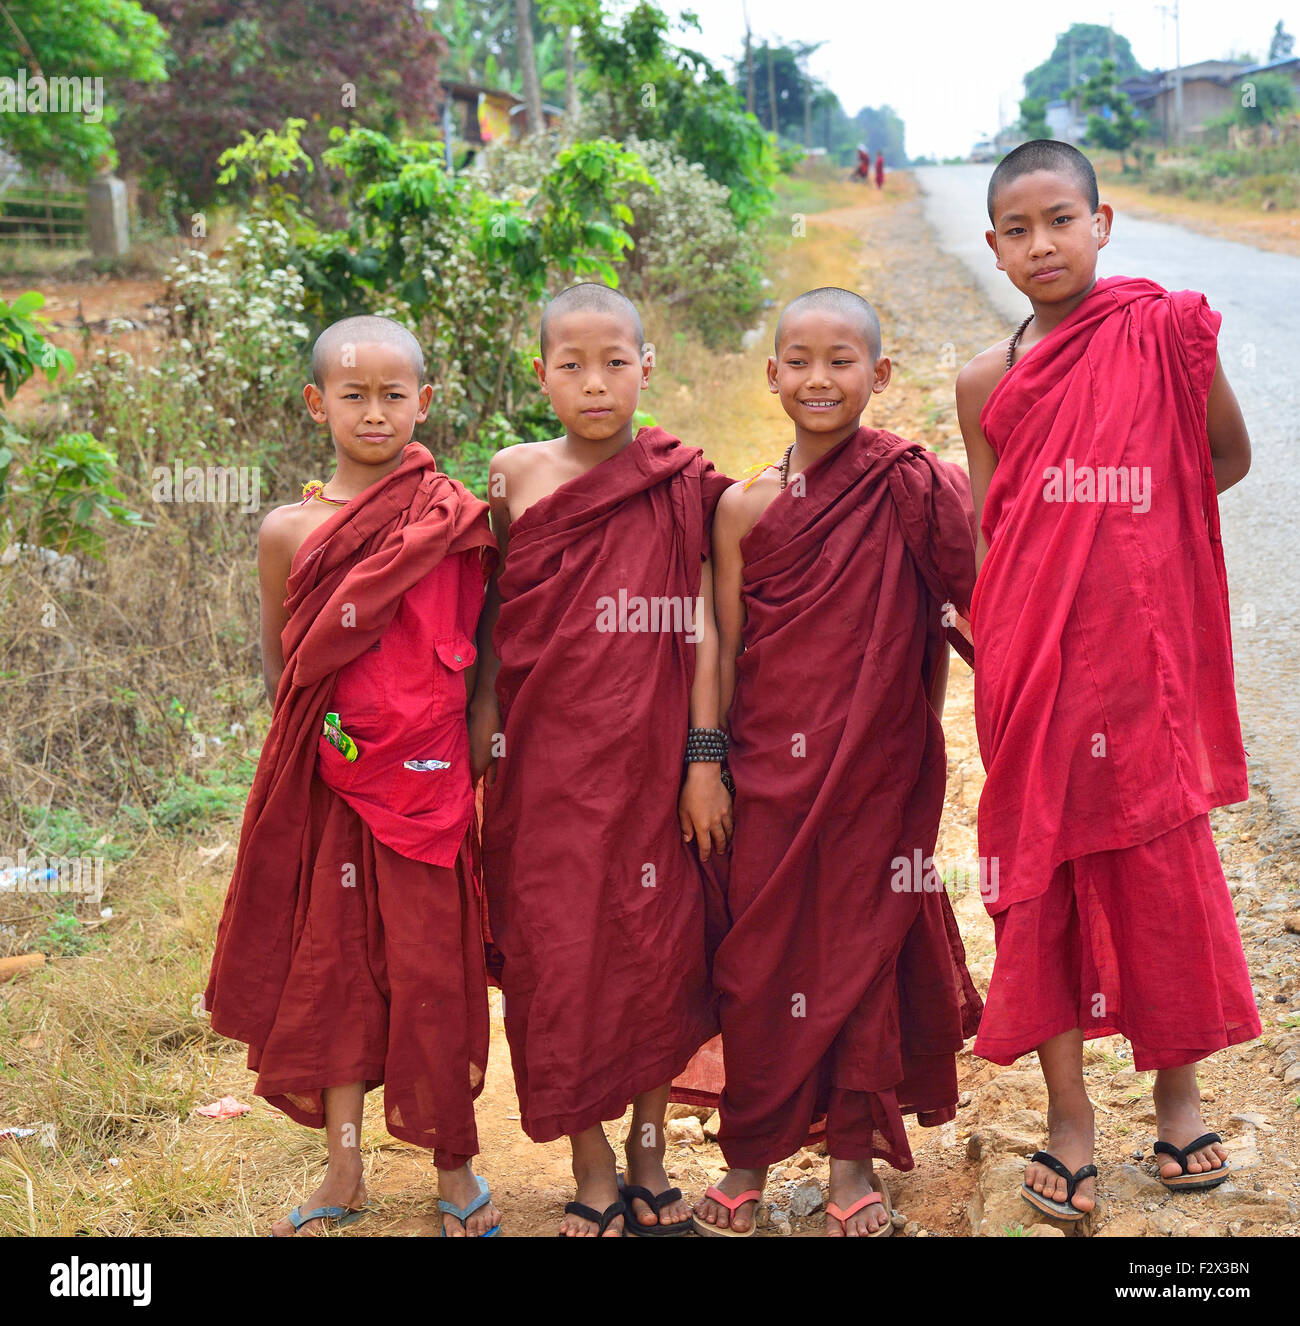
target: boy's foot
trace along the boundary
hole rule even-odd
[[[745,1201],[733,1213],[712,1198],[705,1195],[693,1208],[694,1215],[698,1220],[721,1229],[731,1229],[737,1234],[747,1233],[753,1226],[758,1200]],[[732,1199],[748,1190],[755,1189],[761,1192],[765,1185],[768,1169],[764,1167],[759,1169],[730,1169],[715,1187]]]
[[[1094,1144],[1093,1116],[1090,1104],[1068,1112],[1048,1107],[1049,1138],[1045,1149],[1073,1173],[1091,1162]],[[1025,1170],[1024,1184],[1049,1201],[1072,1205],[1077,1211],[1088,1212],[1095,1207],[1095,1179],[1090,1177],[1080,1181],[1072,1198],[1068,1198],[1068,1188],[1064,1178],[1042,1164],[1030,1163]]]
[[[1153,1097],[1157,1119],[1157,1135],[1159,1140],[1171,1143],[1180,1149],[1212,1131],[1206,1124],[1200,1109],[1200,1095],[1196,1080],[1195,1065],[1188,1065],[1180,1068],[1157,1071],[1153,1088]],[[1226,1166],[1228,1152],[1217,1141],[1187,1154],[1187,1173],[1207,1175]],[[1183,1172],[1177,1160],[1168,1155],[1157,1155],[1157,1168],[1162,1179],[1178,1178]]]
[[[340,1207],[350,1210],[359,1210],[366,1204],[366,1190],[361,1177],[362,1167],[359,1160],[354,1170],[344,1173],[330,1169],[319,1187],[300,1206],[304,1212],[326,1207]],[[297,1231],[286,1214],[272,1224],[271,1231],[275,1237],[318,1236],[324,1232],[325,1220],[318,1218],[305,1222]]]
[[[872,1161],[861,1162],[837,1159],[832,1157],[830,1161],[826,1234],[831,1237],[867,1237],[891,1223],[892,1213],[886,1201],[872,1202],[842,1221],[828,1211],[832,1204],[842,1211],[848,1211],[857,1203],[874,1191],[883,1192],[883,1186],[874,1182]]]
[[[438,1198],[461,1209],[468,1207],[480,1194],[480,1188],[471,1164],[453,1170],[438,1170]],[[471,1214],[465,1223],[450,1213],[440,1213],[446,1237],[481,1237],[501,1221],[501,1214],[490,1200]]]
[[[638,1134],[634,1128],[625,1145],[626,1169],[626,1185],[630,1188],[644,1188],[657,1197],[674,1187],[666,1172],[663,1162],[664,1137],[662,1129],[656,1129],[659,1141],[658,1149],[634,1143],[633,1139]],[[654,1211],[641,1197],[633,1197],[629,1202],[629,1219],[647,1227],[676,1225],[690,1221],[691,1209],[683,1196],[661,1206],[657,1220]]]
[[[612,1150],[607,1162],[596,1165],[580,1165],[575,1156],[574,1173],[577,1183],[576,1202],[602,1213],[619,1200],[617,1178]],[[595,1237],[601,1234],[597,1224],[574,1212],[566,1211],[560,1225],[559,1234],[569,1237]],[[623,1237],[624,1215],[618,1214],[610,1220],[603,1237]]]

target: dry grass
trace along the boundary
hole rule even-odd
[[[242,1047],[214,1036],[194,1003],[204,984],[238,828],[231,819],[207,816],[184,837],[144,829],[106,874],[114,917],[99,924],[83,957],[61,958],[0,988],[0,1125],[50,1126],[42,1136],[0,1143],[0,1234],[264,1235],[269,1220],[310,1193],[324,1160],[323,1139],[251,1096]],[[16,638],[0,664],[0,712],[6,720],[0,782],[7,805],[44,796],[85,808],[88,821],[107,824],[116,802],[89,774],[96,741],[108,740],[118,722],[163,722],[169,695],[182,694],[200,729],[258,712],[248,650],[256,611],[251,548],[235,529],[215,525],[200,542],[176,528],[70,596],[66,627],[51,641],[31,619],[46,587],[9,578],[4,612]],[[708,350],[647,308],[644,321],[660,355],[645,408],[733,475],[780,455],[789,425],[764,383],[764,365],[777,307],[793,294],[821,284],[854,285],[876,302],[896,372],[870,419],[956,459],[961,451],[951,407],[953,378],[960,363],[1003,331],[956,266],[929,246],[909,179],[894,175],[883,195],[831,180],[801,188],[808,235],[774,245],[770,309],[749,349],[726,353]],[[484,1167],[512,1234],[549,1234],[572,1187],[563,1143],[534,1147],[521,1137],[499,1015],[486,1090],[478,1108]],[[435,1233],[429,1155],[386,1136],[378,1091],[369,1097],[362,1149],[375,1214],[341,1237]],[[935,1233],[967,1233],[963,1208],[974,1180],[960,1141],[972,1122],[965,1111],[954,1130],[910,1130],[919,1169],[890,1179],[896,1203]],[[971,673],[955,663],[946,716],[950,783],[937,859],[959,869],[976,860],[975,809],[983,777],[973,732]],[[1265,1109],[1279,1126],[1266,1158],[1275,1167],[1294,1140],[1300,1114],[1285,1118],[1285,1092],[1247,1048],[1215,1059],[1209,1082],[1219,1125],[1237,1108]],[[1115,1168],[1145,1131],[1132,1081],[1117,1082],[1100,1044],[1087,1072],[1105,1114],[1101,1162]],[[975,891],[955,899],[973,972],[982,985],[992,965],[992,929]],[[672,1152],[669,1171],[688,1191],[717,1178],[722,1158],[711,1144]],[[251,1113],[229,1123],[202,1119],[192,1108],[227,1093],[253,1104]],[[961,1086],[977,1095],[996,1069],[962,1055]],[[126,800],[132,771],[123,757],[119,795]],[[176,768],[187,768],[183,737],[177,732]],[[833,206],[814,212],[809,194]],[[244,738],[254,751],[261,729]]]

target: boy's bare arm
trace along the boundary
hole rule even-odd
[[[287,582],[294,555],[301,540],[296,537],[295,522],[289,514],[294,508],[277,508],[268,513],[259,530],[258,545],[258,568],[260,591],[260,634],[263,677],[268,698],[273,705],[280,680],[285,668],[281,636],[290,616],[285,604]]]
[[[930,705],[937,717],[942,718],[944,710],[950,667],[950,652],[946,642],[940,654],[931,683],[929,695]]]
[[[756,521],[757,515],[751,513],[747,491],[738,482],[723,494],[716,509],[712,533],[714,609],[718,635],[718,717],[724,727],[735,689],[735,661],[743,649],[744,610],[741,594],[743,571],[740,541]]]
[[[475,783],[487,772],[495,770],[494,745],[502,723],[494,685],[501,665],[492,641],[501,606],[498,579],[505,562],[510,526],[508,491],[510,484],[508,463],[502,464],[502,452],[498,452],[489,465],[489,505],[491,525],[496,538],[499,554],[497,568],[489,581],[476,635],[477,656],[475,686],[470,700],[468,716],[470,737],[472,778]]]
[[[723,851],[731,835],[731,798],[722,782],[720,764],[711,762],[692,762],[687,764],[679,801],[679,820],[685,842],[695,841],[701,861],[707,861],[713,853]],[[691,728],[718,728],[719,722],[718,637],[714,614],[713,567],[707,559],[702,569],[697,622],[699,638],[696,642],[695,673],[691,691],[689,720]]]
[[[982,509],[997,462],[996,455],[984,436],[979,420],[982,409],[1002,373],[1005,359],[997,360],[999,352],[1005,357],[1005,343],[1001,343],[973,358],[959,373],[956,380],[956,399],[958,418],[966,451],[976,523],[976,570],[981,567],[988,550],[982,531]]]
[[[1251,463],[1251,447],[1247,428],[1234,392],[1227,380],[1218,357],[1207,405],[1207,430],[1217,492],[1222,493],[1247,475]]]

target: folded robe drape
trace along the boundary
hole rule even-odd
[[[1247,797],[1245,760],[1235,702],[1227,590],[1214,479],[1206,432],[1207,399],[1215,370],[1218,317],[1197,292],[1170,293],[1148,280],[1115,277],[1098,282],[1078,308],[1006,373],[985,404],[980,425],[998,460],[981,518],[988,549],[974,592],[971,617],[978,658],[975,682],[976,724],[987,777],[979,808],[980,855],[998,862],[1000,888],[987,904],[992,914],[1047,890],[1057,867],[1069,859],[1142,844],[1212,808]]]
[[[879,1157],[904,1170],[913,1165],[901,1115],[914,1111],[926,1125],[954,1118],[957,1102],[955,1053],[977,1025],[980,1007],[942,880],[930,866],[946,787],[942,728],[928,702],[928,686],[945,641],[944,604],[965,612],[974,576],[973,513],[964,472],[893,434],[864,428],[814,465],[773,501],[741,544],[746,625],[730,716],[732,771],[736,780],[735,833],[725,884],[732,925],[717,949],[713,970],[720,1006],[725,1087],[718,1081],[716,1045],[707,1047],[673,1085],[679,1099],[706,1100],[721,1087],[721,1143],[728,1165],[759,1168],[790,1155],[827,1119],[828,1142],[845,1158]]]
[[[405,594],[452,556],[471,553],[487,575],[496,557],[485,504],[438,470],[425,447],[412,442],[395,471],[341,508],[307,538],[293,561],[285,599],[290,616],[282,637],[286,665],[243,821],[236,865],[222,914],[205,1001],[216,1031],[249,1044],[249,1063],[260,1072],[258,1089],[302,1122],[321,1126],[319,1089],[362,1079],[370,1086],[401,1077],[386,1099],[390,1131],[415,1143],[467,1156],[476,1150],[472,1100],[481,1088],[487,1057],[486,985],[476,891],[463,873],[403,857],[385,845],[317,774],[318,740],[338,674],[383,637]]]
[[[493,939],[502,956],[504,1011],[524,1131],[536,1141],[552,1140],[620,1115],[634,1095],[668,1082],[716,1027],[706,976],[703,886],[694,847],[683,844],[677,813],[694,665],[699,590],[713,507],[728,483],[693,449],[657,428],[641,430],[625,449],[540,500],[513,522],[499,585],[502,606],[493,641],[501,663],[497,687],[504,723],[504,749],[485,797],[483,859]]]

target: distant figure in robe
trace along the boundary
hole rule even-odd
[[[690,1232],[690,1209],[664,1169],[664,1125],[671,1081],[717,1027],[707,974],[705,895],[700,862],[724,848],[731,824],[720,717],[709,539],[713,508],[730,480],[660,427],[635,428],[634,415],[653,364],[636,310],[626,297],[603,285],[581,284],[560,293],[544,311],[535,372],[566,432],[560,438],[508,446],[491,460],[488,492],[503,562],[484,613],[479,649],[485,662],[471,712],[475,770],[487,772],[482,853],[493,943],[500,950],[504,1016],[525,1133],[538,1142],[569,1138],[577,1189],[558,1230],[566,1237],[677,1236]],[[620,1118],[633,1106],[621,1175],[601,1122]]]
[[[1246,476],[1251,459],[1247,429],[1217,356],[1218,316],[1195,291],[1170,293],[1147,279],[1096,276],[1098,252],[1109,240],[1114,212],[1099,200],[1094,168],[1077,149],[1053,139],[1018,147],[997,166],[989,183],[987,243],[1032,310],[1015,334],[974,357],[957,377],[957,403],[980,525],[978,579],[972,606],[977,730],[987,777],[979,808],[980,858],[997,863],[1001,890],[986,902],[995,922],[997,957],[975,1053],[1004,1065],[1036,1049],[1049,1090],[1049,1139],[1026,1169],[1021,1196],[1039,1211],[1073,1222],[1094,1208],[1093,1115],[1082,1073],[1083,1040],[1122,1033],[1132,1043],[1135,1070],[1155,1070],[1156,1174],[1171,1190],[1205,1189],[1228,1177],[1226,1151],[1202,1118],[1195,1063],[1220,1049],[1259,1036],[1261,1024],[1207,811],[1247,797],[1246,765],[1235,701],[1228,604],[1217,495]]]
[[[310,1235],[355,1221],[366,1203],[360,1140],[364,1093],[382,1083],[388,1132],[434,1153],[444,1234],[454,1237],[493,1235],[501,1218],[469,1162],[478,1149],[473,1102],[482,1089],[488,1054],[487,980],[478,889],[465,848],[474,809],[465,711],[474,665],[474,633],[496,554],[485,504],[443,473],[411,434],[432,400],[417,340],[389,318],[353,316],[322,331],[313,348],[313,380],[303,391],[311,418],[330,429],[337,467],[327,480],[305,486],[303,503],[273,509],[258,535],[263,672],[273,717],[250,794],[205,998],[215,1031],[247,1043],[257,1092],[299,1123],[325,1129],[330,1161],[323,1183],[271,1229],[277,1236]]]
[[[877,189],[883,189],[885,174],[885,166],[883,152],[878,150],[876,154],[875,163],[875,181]]]

